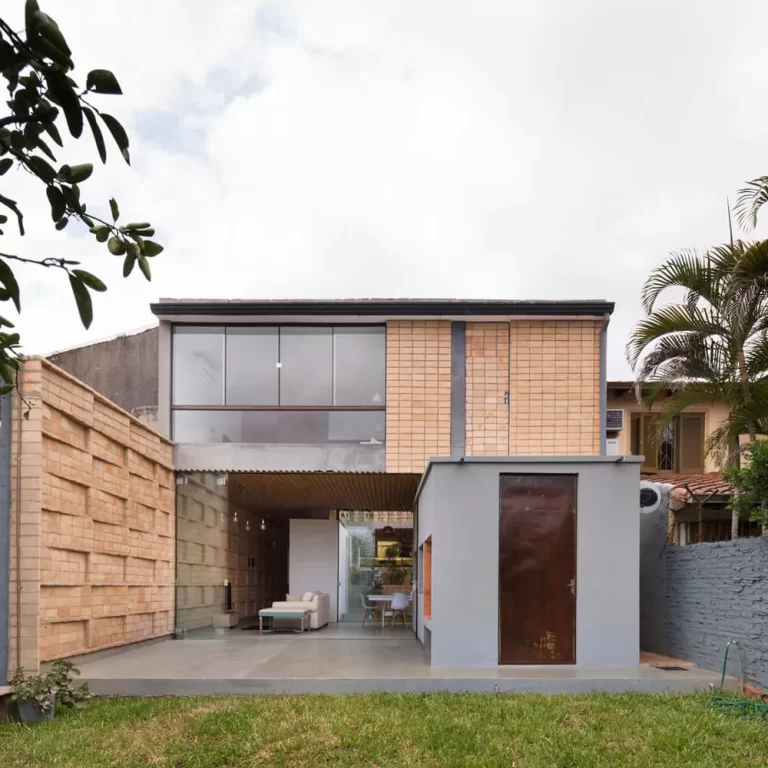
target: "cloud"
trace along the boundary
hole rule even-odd
[[[384,4],[305,0],[263,3],[135,2],[130,10],[111,0],[96,5],[79,0],[48,0],[44,5],[69,37],[80,73],[97,66],[114,68],[127,95],[111,104],[132,135],[133,168],[114,160],[85,185],[94,206],[114,194],[128,218],[150,218],[167,250],[153,262],[154,282],[120,278],[120,263],[86,237],[53,231],[44,199],[21,181],[32,234],[12,246],[30,253],[78,254],[111,288],[96,304],[96,319],[89,334],[80,329],[66,287],[48,274],[26,285],[23,329],[29,350],[46,352],[150,322],[148,302],[158,297],[266,297],[432,296],[520,298],[606,298],[617,302],[609,339],[609,375],[626,377],[623,342],[640,313],[639,291],[648,270],[671,250],[726,240],[725,201],[746,179],[765,172],[761,88],[765,69],[760,36],[768,14],[762,3],[647,3],[640,7],[608,2],[478,2],[391,2]],[[78,157],[95,154],[87,138],[68,150]]]

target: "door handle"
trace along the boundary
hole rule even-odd
[[[575,579],[571,579],[568,584],[569,589],[570,587],[571,594],[575,596]]]

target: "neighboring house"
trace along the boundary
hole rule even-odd
[[[719,471],[710,473],[682,474],[659,473],[655,475],[644,475],[643,479],[670,486],[670,543],[683,546],[699,543],[707,543],[732,540],[732,512],[727,506],[733,494],[733,486],[723,480]],[[762,528],[759,522],[741,518],[739,522],[739,538],[762,536]]]
[[[634,666],[638,659],[638,460],[606,455],[605,393],[606,331],[613,304],[601,301],[479,301],[407,300],[269,301],[164,300],[151,307],[159,320],[156,367],[142,360],[131,373],[138,380],[126,389],[89,366],[77,370],[85,385],[43,360],[26,365],[21,392],[39,405],[28,421],[13,419],[13,441],[21,440],[20,463],[20,530],[21,584],[11,583],[12,639],[20,626],[18,657],[34,668],[40,661],[165,635],[231,626],[292,593],[327,592],[331,622],[360,619],[365,592],[413,591],[413,627],[435,666],[519,664],[576,664],[580,666]],[[157,435],[85,384],[131,409],[157,406]],[[74,367],[77,356],[59,356],[59,364]]]
[[[642,473],[699,474],[717,471],[718,467],[711,456],[705,455],[706,440],[728,417],[728,404],[723,401],[716,401],[684,410],[665,430],[662,435],[656,435],[655,416],[661,409],[665,396],[661,394],[651,409],[638,402],[634,381],[609,381],[607,385],[607,408],[609,452],[616,455],[633,455],[644,456]]]

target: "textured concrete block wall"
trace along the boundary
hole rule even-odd
[[[391,321],[387,323],[386,366],[387,385],[386,438],[386,471],[391,472],[422,472],[430,457],[450,455],[451,341],[451,323],[447,321]]]
[[[213,625],[226,611],[225,581],[232,585],[232,612],[237,619],[257,614],[258,610],[284,598],[287,587],[287,572],[285,551],[287,547],[287,521],[268,519],[262,532],[259,514],[232,505],[228,499],[228,476],[220,473],[201,472],[179,475],[177,490],[177,605],[176,627],[189,630]]]
[[[543,320],[539,321],[513,321],[510,326],[510,455],[600,455],[600,338],[602,322],[591,320]]]
[[[692,661],[704,668],[718,671],[722,665],[725,646],[729,639],[739,639],[744,652],[745,679],[752,684],[768,690],[768,538],[754,538],[670,548],[666,557],[666,601],[665,622],[667,654]],[[736,653],[729,665],[729,674],[739,674]]]
[[[19,662],[29,669],[36,669],[40,662],[168,634],[172,628],[175,543],[174,488],[170,443],[104,398],[47,361],[35,357],[25,362],[20,385],[26,404],[16,395],[13,406],[12,497],[10,667]],[[16,525],[20,523],[20,563],[16,561]],[[28,420],[18,418],[21,411],[30,407]],[[15,652],[20,637],[20,654]],[[17,603],[16,586],[21,587]]]

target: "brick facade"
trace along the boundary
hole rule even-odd
[[[387,323],[387,359],[386,468],[388,472],[422,472],[431,456],[450,456],[451,341],[451,323],[447,321],[420,321],[391,321]]]
[[[601,321],[587,320],[544,320],[540,321],[513,321],[510,326],[510,455],[600,455],[600,347]]]
[[[172,631],[175,542],[174,494],[171,444],[98,394],[45,360],[31,357],[24,366],[19,385],[27,405],[15,394],[13,405],[10,667],[19,663],[29,670],[37,670],[39,662],[165,635]],[[16,525],[20,522],[21,569],[16,562]],[[15,596],[20,578],[20,617]],[[17,657],[16,643],[19,620],[21,647]],[[29,408],[29,419],[20,418],[20,412]],[[17,451],[21,439],[21,461]]]
[[[509,405],[504,401],[510,390],[510,324],[506,323],[466,323],[466,438],[465,451],[468,456],[509,456],[510,431],[509,426]]]

